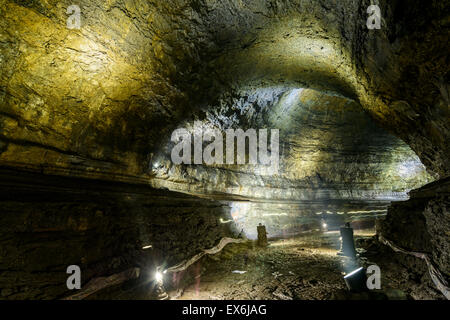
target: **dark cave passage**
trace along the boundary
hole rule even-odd
[[[72,19],[78,10],[68,11],[71,1],[0,1],[0,300],[59,299],[284,300],[344,300],[449,299],[450,261],[450,189],[448,27],[449,4],[439,1],[376,1],[382,16],[380,28],[372,29],[366,24],[370,0],[211,1],[79,0],[80,21]],[[356,290],[348,283],[361,267],[364,273],[375,266],[381,273],[381,287]],[[345,254],[346,232],[354,232],[354,255]],[[80,271],[72,276],[67,270],[73,267]]]

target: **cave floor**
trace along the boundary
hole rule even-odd
[[[190,271],[194,282],[180,290],[169,292],[172,299],[185,300],[213,300],[217,299],[232,300],[362,300],[382,299],[399,300],[411,299],[428,300],[443,299],[442,295],[433,286],[428,272],[422,260],[402,255],[395,255],[389,247],[373,247],[375,230],[371,229],[355,230],[354,236],[359,258],[354,260],[336,255],[340,245],[340,234],[336,231],[299,236],[294,238],[271,241],[267,248],[256,247],[254,243],[248,244],[231,244],[217,255],[209,256]],[[361,293],[349,293],[342,276],[362,266],[366,267],[374,264],[381,268],[381,290],[373,290]],[[415,273],[408,265],[422,265],[421,273]],[[233,273],[236,269],[245,273]]]
[[[171,300],[177,300],[242,300],[246,299],[255,300],[316,300],[339,299],[347,290],[343,279],[344,271],[350,271],[355,269],[360,261],[355,262],[337,255],[340,236],[338,230],[324,233],[314,233],[287,239],[271,240],[266,248],[257,247],[253,241],[239,244],[229,244],[218,254],[206,256],[181,274],[173,275],[166,275],[165,283]],[[136,285],[117,288],[91,298],[98,299],[151,299],[149,286]],[[355,231],[355,239],[368,238],[374,234],[374,230]],[[243,274],[237,271],[246,271]]]
[[[389,248],[381,245],[374,239],[375,229],[354,230],[354,235],[358,258],[354,260],[336,255],[340,245],[340,235],[338,231],[308,233],[287,239],[272,239],[266,248],[257,247],[255,241],[228,244],[222,251],[214,255],[207,255],[184,271],[176,274],[166,274],[163,280],[170,300],[382,300],[386,299],[393,300],[417,299],[422,300],[444,300],[443,296],[433,285],[425,264],[422,260],[402,254],[396,254]],[[144,275],[144,279],[139,279],[108,288],[89,296],[88,300],[141,300],[156,299],[153,280]],[[373,263],[381,268],[381,290],[373,290],[361,293],[348,292],[343,278],[345,274],[362,266],[366,268]]]
[[[345,284],[342,278],[342,258],[336,255],[337,251],[335,247],[337,232],[320,236],[306,236],[289,239],[271,241],[267,248],[261,248],[253,246],[239,252],[239,245],[230,246],[222,253],[214,256],[208,257],[203,270],[191,285],[184,289],[178,298],[183,300],[196,299],[204,300],[211,299],[255,299],[259,300],[278,299],[330,299],[335,291],[345,289]],[[245,273],[233,273],[233,271],[245,271]]]

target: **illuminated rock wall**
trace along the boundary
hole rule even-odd
[[[148,179],[148,157],[185,117],[215,103],[221,94],[231,94],[246,87],[263,88],[271,85],[299,88],[315,88],[357,100],[381,126],[391,131],[408,143],[428,169],[442,177],[448,175],[448,68],[445,62],[447,37],[444,4],[437,0],[404,5],[401,1],[380,1],[383,21],[381,30],[368,30],[366,26],[368,0],[360,1],[353,0],[331,3],[327,0],[254,1],[105,1],[83,0],[78,2],[81,9],[81,29],[68,30],[66,8],[73,3],[68,0],[36,1],[2,0],[0,8],[0,163],[63,174],[89,176],[113,179]],[[434,21],[434,28],[427,28],[425,21]]]
[[[200,193],[212,193],[219,192],[253,198],[299,200],[356,199],[391,200],[406,199],[406,192],[433,180],[412,150],[402,141],[377,126],[359,105],[351,100],[309,89],[292,89],[281,87],[242,91],[231,99],[224,99],[216,106],[210,107],[204,118],[187,120],[179,125],[194,133],[194,120],[200,120],[204,131],[209,127],[219,128],[223,132],[224,162],[226,157],[226,139],[225,129],[279,129],[279,171],[274,173],[270,170],[274,164],[242,165],[172,165],[171,152],[175,144],[168,139],[165,146],[151,158],[151,168],[157,179],[153,181],[154,185]],[[203,150],[211,143],[204,142]],[[266,142],[270,146],[270,137]],[[246,154],[248,164],[248,148]]]

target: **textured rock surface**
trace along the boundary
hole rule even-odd
[[[450,213],[449,209],[450,183],[448,179],[438,181],[411,192],[411,199],[407,201],[393,203],[389,209],[385,220],[381,223],[379,231],[384,237],[393,241],[399,246],[411,251],[424,252],[430,255],[434,263],[447,279],[450,279]]]
[[[445,1],[380,0],[382,29],[369,31],[366,26],[368,0],[331,1],[327,0],[224,0],[174,0],[160,1],[132,0],[80,0],[82,29],[72,31],[66,27],[68,0],[0,0],[0,165],[49,174],[146,184],[195,193],[224,193],[252,197],[286,199],[367,199],[390,200],[404,197],[404,191],[438,178],[445,179],[450,173],[449,125],[448,6]],[[34,281],[22,277],[43,275],[36,285],[56,286],[47,297],[61,295],[64,290],[47,277],[64,264],[78,259],[80,250],[87,250],[100,262],[104,259],[110,271],[109,254],[126,252],[135,239],[150,207],[157,208],[157,218],[148,224],[151,231],[161,230],[160,237],[170,237],[167,221],[182,225],[181,217],[186,213],[198,233],[187,234],[183,241],[167,240],[183,250],[219,234],[201,228],[209,226],[210,208],[193,200],[201,214],[193,216],[188,199],[171,194],[162,200],[139,199],[130,205],[125,194],[142,192],[121,190],[100,204],[97,198],[62,187],[60,182],[41,193],[29,175],[22,181],[19,196],[11,192],[15,174],[10,172],[2,181],[5,191],[0,212],[2,255],[9,258],[0,262],[2,272],[10,272],[4,298],[38,297],[39,293],[25,283]],[[283,131],[283,169],[281,175],[269,178],[248,168],[184,167],[165,166],[161,173],[152,171],[154,157],[165,154],[170,133],[187,119],[211,120],[218,126],[280,126]],[[435,262],[448,272],[448,223],[437,223],[447,219],[448,198],[430,195],[428,200],[416,199],[393,207],[385,227],[412,249],[431,251]],[[305,88],[298,104],[293,105],[290,113],[283,109],[284,93]],[[170,201],[181,204],[174,212],[166,207]],[[431,175],[426,175],[411,150],[416,154]],[[412,160],[413,174],[403,177],[403,168],[408,172]],[[73,249],[59,253],[63,245]],[[27,184],[36,188],[27,194]],[[127,219],[129,211],[137,223]],[[105,216],[96,218],[97,209]],[[102,236],[97,242],[97,228]],[[55,266],[48,262],[55,257]]]
[[[79,2],[82,12],[82,27],[79,31],[66,29],[66,9],[71,1],[11,1],[1,0],[1,76],[0,80],[1,98],[1,162],[47,168],[73,174],[98,175],[102,172],[119,180],[122,173],[135,177],[146,173],[148,155],[156,148],[161,136],[168,135],[182,118],[214,102],[220,94],[250,86],[281,85],[318,88],[358,100],[382,126],[397,134],[409,144],[428,168],[443,177],[448,175],[448,66],[445,61],[448,24],[445,5],[439,1],[416,2],[405,4],[401,1],[380,1],[383,21],[381,30],[367,30],[366,23],[368,1],[351,0],[339,2],[300,0],[290,1],[166,1],[102,1],[84,0]]]
[[[212,127],[221,129],[224,133],[227,128],[255,129],[274,128],[279,129],[280,153],[280,167],[277,173],[270,172],[270,167],[262,164],[254,165],[172,165],[171,152],[174,144],[168,140],[165,147],[153,156],[151,160],[153,172],[156,178],[153,185],[200,193],[228,193],[253,198],[301,200],[340,199],[368,199],[391,200],[406,198],[406,192],[433,180],[412,150],[399,139],[378,127],[356,102],[341,97],[328,95],[315,90],[305,89],[288,89],[281,87],[247,90],[231,98],[228,96],[207,111],[203,119],[195,119],[201,122],[203,132]],[[187,120],[179,125],[194,134],[196,122]],[[226,139],[223,133],[224,160],[226,156]],[[205,142],[204,148],[211,142]]]
[[[400,289],[413,299],[418,300],[445,300],[445,298],[439,290],[435,286],[429,274],[428,268],[425,261],[412,256],[394,253],[391,248],[384,245],[374,239],[375,238],[356,240],[357,247],[364,247],[367,251],[361,255],[367,262],[367,266],[371,264],[375,264],[379,266],[382,274],[382,288],[393,288]]]
[[[220,224],[220,219],[230,219],[230,209],[217,202],[204,200],[172,192],[157,190],[142,186],[96,182],[81,179],[77,180],[1,170],[0,193],[1,208],[0,225],[0,299],[50,299],[72,294],[66,287],[68,265],[80,265],[83,285],[93,278],[113,274],[131,267],[161,264],[170,266],[192,256],[203,249],[213,247],[223,236],[233,236],[231,224]],[[141,250],[151,244],[151,249]]]

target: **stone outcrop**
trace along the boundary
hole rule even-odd
[[[67,266],[76,265],[81,267],[82,286],[93,278],[117,273],[132,267],[141,266],[143,276],[152,277],[157,265],[171,266],[217,244],[222,237],[236,235],[232,225],[219,222],[231,218],[229,208],[219,203],[163,190],[156,190],[149,187],[120,183],[114,184],[83,179],[74,179],[13,171],[1,169],[0,189],[1,213],[0,236],[0,299],[49,299],[60,298],[74,293],[66,288],[66,281],[69,276],[66,272]],[[150,245],[153,247],[143,250],[142,248]]]
[[[392,241],[397,245],[408,251],[423,252],[429,255],[434,264],[447,279],[450,279],[450,213],[449,209],[450,201],[450,179],[445,179],[430,184],[410,192],[411,197],[408,201],[394,202],[388,209],[388,213],[385,219],[380,224],[378,232],[384,237]],[[411,263],[411,259],[407,259],[404,263]]]

